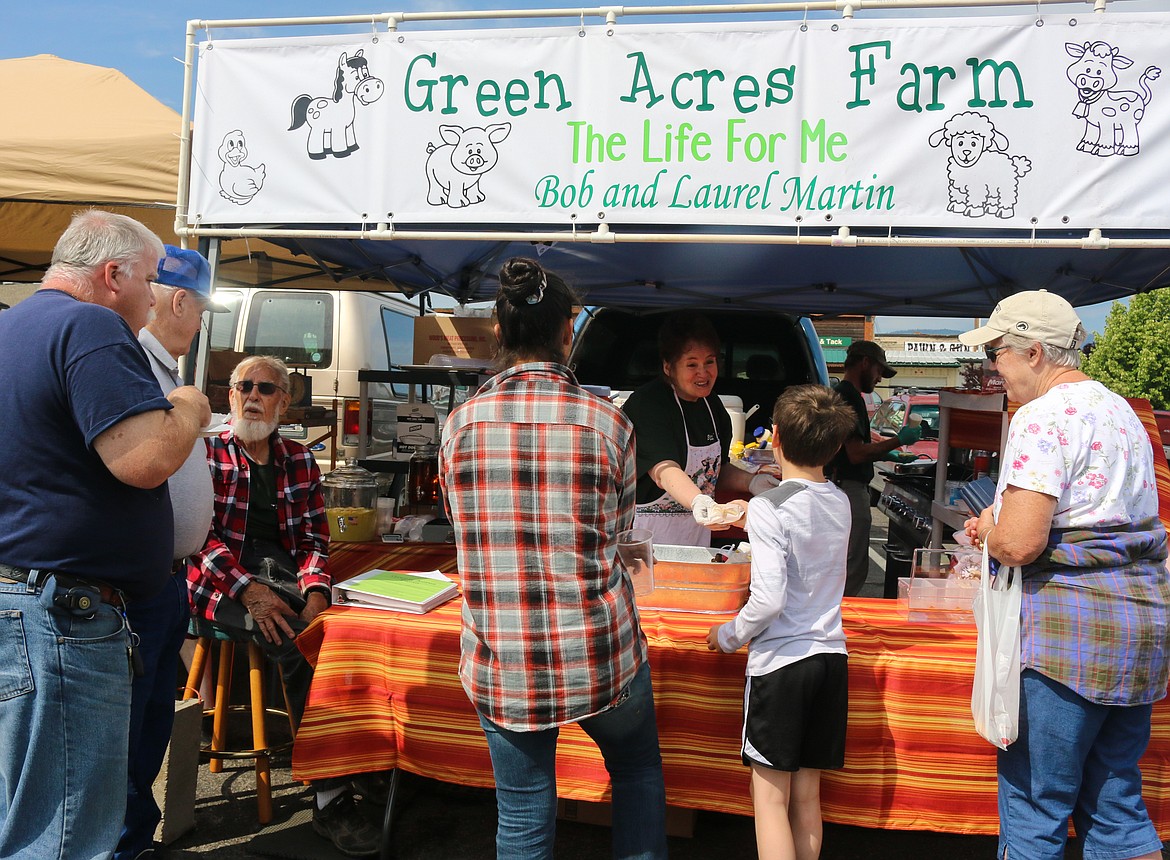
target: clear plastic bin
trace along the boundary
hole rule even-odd
[[[948,550],[924,548],[915,550],[910,577],[899,577],[898,582],[898,602],[909,621],[924,623],[974,623],[972,608],[973,599],[980,589],[980,579],[961,579],[956,577],[953,552]]]

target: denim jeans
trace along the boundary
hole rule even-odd
[[[144,674],[133,679],[130,719],[127,804],[124,827],[114,855],[115,860],[131,860],[152,846],[154,834],[162,815],[154,799],[153,786],[170,740],[173,723],[180,648],[186,636],[190,612],[186,578],[180,574],[173,574],[161,593],[150,599],[133,601],[127,607],[127,615],[132,629],[139,639],[139,648]]]
[[[1123,860],[1157,851],[1162,845],[1144,804],[1139,763],[1150,738],[1152,705],[1112,706],[1092,703],[1067,687],[1031,669],[1022,670],[1018,740],[997,754],[1000,833],[997,857],[1002,857],[1006,848],[1008,858],[1064,858],[1070,815],[1081,840],[1085,860]]]
[[[130,685],[127,627],[119,610],[99,602],[92,618],[83,619],[53,605],[55,582],[50,578],[44,587],[0,581],[0,761],[0,857],[34,860],[95,860],[109,857],[117,842],[125,811]]]
[[[616,706],[578,723],[600,748],[611,779],[613,816],[612,821],[613,857],[625,860],[655,860],[667,857],[665,830],[665,793],[649,666],[644,663]],[[555,763],[558,728],[529,732],[509,731],[480,716],[492,760],[498,807],[497,860],[543,860],[553,857],[557,801]]]

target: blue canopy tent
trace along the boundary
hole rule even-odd
[[[702,308],[734,306],[830,316],[844,314],[935,316],[985,316],[1000,298],[1024,289],[1048,289],[1078,306],[1123,298],[1170,285],[1170,249],[1149,247],[1113,249],[1050,247],[859,246],[722,243],[709,231],[701,235],[679,232],[675,241],[596,244],[585,241],[394,240],[272,237],[271,241],[315,261],[343,287],[396,289],[412,295],[436,290],[463,302],[494,298],[499,267],[509,256],[537,256],[543,265],[567,278],[589,304],[634,307],[684,306]]]

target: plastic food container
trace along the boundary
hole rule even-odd
[[[909,621],[918,622],[974,623],[972,608],[973,599],[980,589],[979,578],[960,578],[955,552],[937,548],[915,549],[910,578],[900,577],[898,581],[898,598],[900,606]]]
[[[972,602],[980,587],[980,580],[936,579],[920,579],[901,576],[898,580],[898,595],[899,605],[908,621],[924,623],[960,623],[973,624]]]
[[[743,459],[751,464],[759,466],[768,465],[776,465],[774,450],[770,447],[765,449],[755,448],[746,449],[743,455]]]
[[[750,558],[746,553],[735,551],[723,551],[700,547],[665,545],[654,545],[654,589],[648,593],[637,597],[637,606],[649,609],[711,613],[737,612],[747,600],[750,584]],[[723,562],[716,561],[717,554],[729,558]]]

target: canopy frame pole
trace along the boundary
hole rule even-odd
[[[210,325],[201,328],[198,346],[195,358],[195,371],[193,383],[199,390],[206,391],[210,346]],[[201,249],[209,261],[210,267],[210,279],[213,295],[217,279],[221,253],[221,240],[216,237],[212,237],[207,240],[207,249]],[[209,322],[211,314],[210,310],[204,310],[204,321]]]
[[[1031,232],[1025,237],[895,236],[890,228],[885,235],[854,235],[847,226],[830,234],[814,235],[801,231],[800,223],[794,225],[794,233],[702,233],[686,232],[664,233],[619,232],[603,221],[593,230],[580,230],[575,222],[567,232],[550,229],[505,231],[495,230],[414,230],[397,227],[391,222],[379,222],[375,228],[365,225],[359,230],[350,229],[245,227],[218,228],[197,226],[176,228],[176,233],[182,237],[252,238],[406,240],[458,240],[504,242],[587,242],[596,244],[635,243],[799,245],[826,245],[840,247],[953,247],[988,248],[1159,249],[1170,248],[1170,233],[1156,238],[1105,237],[1100,228],[1093,228],[1084,235],[1076,237],[1043,237]]]

